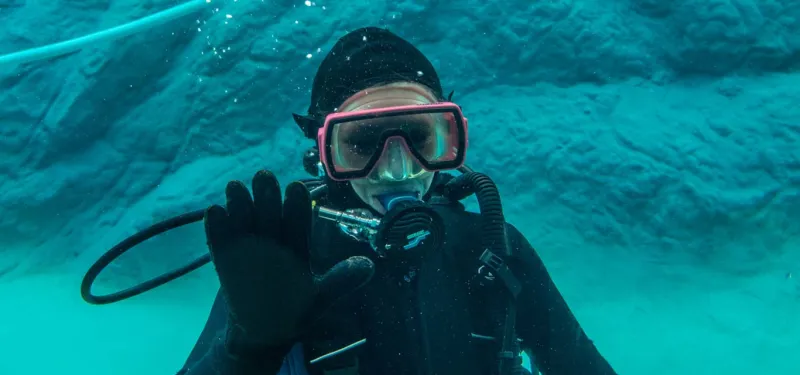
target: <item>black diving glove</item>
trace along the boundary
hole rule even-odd
[[[302,183],[294,182],[286,188],[285,199],[282,203],[279,183],[272,173],[261,170],[253,177],[252,198],[245,185],[238,181],[232,181],[226,186],[227,209],[217,205],[207,208],[204,219],[206,235],[211,254],[229,310],[228,330],[223,341],[228,360],[239,363],[218,364],[232,374],[265,371],[277,371],[283,357],[297,339],[337,299],[367,283],[374,273],[374,264],[366,257],[353,257],[338,263],[322,276],[312,275],[309,262],[309,243],[311,232],[312,210],[310,194]]]

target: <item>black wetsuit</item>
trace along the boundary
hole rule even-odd
[[[496,327],[488,317],[485,295],[497,291],[473,289],[481,252],[481,227],[479,214],[466,212],[458,202],[435,205],[447,225],[445,249],[433,255],[414,274],[376,259],[376,274],[366,286],[337,304],[303,343],[307,361],[363,339],[367,342],[355,349],[308,367],[310,375],[329,374],[333,368],[350,368],[352,373],[368,375],[489,375],[494,368],[498,347],[493,341],[479,338],[472,334],[491,336]],[[526,239],[512,226],[508,224],[508,236],[517,258],[508,263],[524,287],[518,298],[518,314],[517,331],[523,348],[533,356],[536,367],[545,375],[607,375],[616,374],[585,334],[552,281],[542,261]],[[368,244],[356,241],[345,235],[331,222],[318,220],[314,226],[312,253],[313,267],[322,270],[349,256],[362,255],[375,258]],[[193,367],[189,374],[256,375],[246,369],[228,374],[217,372],[217,360],[201,360],[218,333],[225,329],[226,309],[222,298],[218,296],[206,326],[180,374]]]

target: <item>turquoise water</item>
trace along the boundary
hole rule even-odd
[[[185,360],[203,326],[218,285],[210,266],[142,296],[113,305],[91,306],[80,299],[79,286],[84,272],[103,252],[132,233],[162,219],[224,200],[222,187],[230,179],[247,180],[258,168],[271,168],[283,183],[306,177],[299,160],[310,144],[300,135],[289,115],[305,111],[314,71],[335,40],[356,27],[383,25],[412,41],[431,57],[445,86],[470,119],[470,166],[491,176],[501,189],[507,219],[521,230],[539,252],[558,287],[591,339],[620,374],[800,374],[800,269],[800,193],[800,61],[800,9],[789,1],[586,1],[500,2],[478,1],[331,2],[218,0],[153,2],[11,2],[0,4],[0,301],[0,375],[75,374],[174,374]],[[202,228],[197,223],[146,243],[114,264],[99,280],[97,294],[128,287],[183,264],[206,252]]]

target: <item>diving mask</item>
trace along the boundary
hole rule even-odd
[[[467,121],[457,104],[446,102],[433,104],[400,106],[330,114],[318,131],[317,138],[321,161],[329,177],[337,182],[369,177],[383,159],[392,167],[382,169],[377,178],[395,180],[412,178],[426,171],[439,171],[459,168],[464,163],[468,141],[467,132]],[[409,163],[407,156],[413,158],[414,163]]]

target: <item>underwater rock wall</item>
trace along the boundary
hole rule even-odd
[[[204,10],[137,35],[89,46],[72,55],[20,65],[0,66],[0,275],[85,264],[127,235],[165,217],[221,201],[224,183],[231,178],[248,179],[260,167],[272,168],[285,182],[302,177],[301,153],[312,144],[300,137],[289,113],[305,111],[315,69],[330,46],[348,30],[369,25],[386,26],[418,45],[437,66],[446,90],[456,90],[454,100],[463,104],[472,126],[471,162],[494,177],[503,189],[509,218],[529,234],[534,245],[540,230],[582,236],[595,243],[641,249],[659,255],[687,257],[714,268],[752,271],[770,260],[798,230],[800,170],[800,81],[794,73],[800,64],[800,4],[792,0],[610,0],[518,2],[480,1],[365,1],[333,2],[212,0]],[[0,3],[0,54],[45,45],[122,24],[173,6],[175,1],[14,2]],[[203,244],[202,237],[191,246],[173,242],[158,258],[185,258]]]

